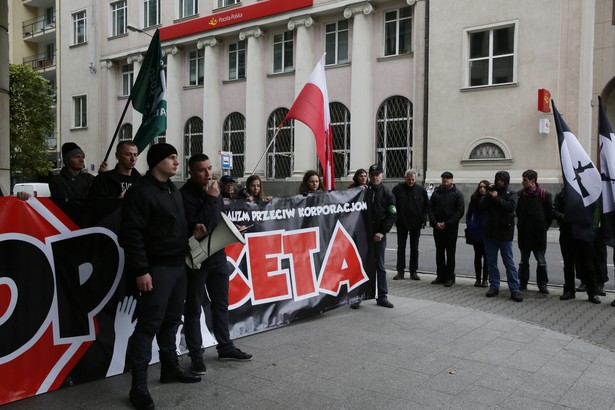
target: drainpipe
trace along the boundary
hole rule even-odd
[[[426,181],[428,154],[428,133],[429,128],[428,119],[429,97],[429,12],[429,0],[425,0],[425,19],[424,42],[424,87],[423,110],[423,181]]]

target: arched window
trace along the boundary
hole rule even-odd
[[[189,177],[188,161],[191,156],[198,153],[203,153],[203,120],[198,117],[191,117],[186,123],[184,130],[184,179]]]
[[[512,163],[512,159],[511,152],[504,142],[497,138],[489,136],[485,136],[476,140],[467,147],[463,155],[462,164],[468,166],[485,165],[502,166],[503,163]]]
[[[118,142],[126,141],[130,141],[133,139],[132,130],[132,125],[128,123],[121,125],[121,127],[118,136]]]
[[[503,159],[506,157],[503,150],[499,146],[494,143],[490,142],[486,142],[478,145],[472,150],[469,156],[469,159]]]
[[[332,131],[333,147],[334,173],[337,178],[348,175],[350,160],[350,112],[346,106],[341,103],[335,102],[330,104],[330,111]]]
[[[391,178],[402,178],[406,170],[412,168],[413,121],[413,110],[412,103],[407,98],[400,96],[387,98],[379,108],[377,113],[376,124],[377,135],[376,140],[376,162],[382,164],[386,177]]]
[[[267,177],[274,179],[281,179],[290,177],[294,164],[294,120],[290,120],[284,123],[284,126],[278,131],[278,127],[287,114],[289,110],[285,108],[279,108],[270,115],[267,124],[267,146],[276,134],[275,141],[268,150],[267,157]]]
[[[231,176],[238,178],[244,176],[245,166],[245,126],[246,122],[244,116],[238,112],[234,112],[227,116],[224,122],[223,129],[223,133],[222,150],[232,152],[233,164],[233,168],[231,171]]]

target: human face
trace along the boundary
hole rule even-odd
[[[66,162],[66,167],[73,171],[78,172],[85,168],[85,155],[83,154],[78,154],[71,156]]]
[[[536,187],[536,181],[532,179],[529,179],[525,177],[522,177],[522,184],[525,190],[526,189],[535,189]]]
[[[313,175],[308,178],[307,184],[309,191],[316,191],[319,189],[319,185],[320,181],[318,176],[317,175]]]
[[[416,179],[416,175],[412,174],[410,174],[405,176],[405,180],[407,184],[407,185],[411,187],[415,185]]]
[[[478,189],[478,193],[481,195],[484,195],[486,192],[487,186],[483,183],[479,183]]]
[[[361,172],[361,173],[357,175],[357,183],[360,185],[366,185],[367,183],[368,178],[367,173],[363,172]]]
[[[499,178],[495,180],[497,187],[504,187],[506,183],[505,182],[503,179]]]
[[[369,178],[372,185],[376,186],[380,185],[383,179],[383,173],[370,173]]]
[[[116,153],[116,159],[118,160],[119,168],[122,170],[132,170],[135,166],[137,161],[138,155],[138,150],[136,146],[133,146],[124,144],[120,147],[120,151]]]
[[[164,159],[160,162],[154,167],[163,177],[169,178],[176,174],[177,168],[179,164],[176,154],[172,154]]]
[[[446,189],[450,188],[453,184],[453,178],[442,178],[441,181],[441,185]]]
[[[229,182],[225,184],[223,188],[223,191],[231,194],[234,193],[235,186],[235,182]]]
[[[258,196],[261,190],[261,182],[258,180],[253,180],[251,182],[247,188],[249,194],[254,197]]]
[[[210,160],[203,161],[194,163],[193,167],[189,171],[190,179],[198,185],[203,187],[208,185],[209,181],[213,178],[213,167]]]

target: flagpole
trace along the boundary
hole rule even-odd
[[[283,121],[278,127],[270,142],[266,148],[266,149],[260,158],[255,167],[252,173],[253,176],[255,174],[258,167],[270,148],[281,129],[281,128],[284,123]]]
[[[131,101],[131,100],[130,96],[129,96],[121,116],[114,133],[113,137],[104,157],[103,162],[107,162],[107,160],[110,154],[110,152],[113,146],[119,132],[121,125]]]

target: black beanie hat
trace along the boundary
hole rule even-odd
[[[147,154],[147,162],[150,170],[156,166],[156,165],[169,156],[174,154],[177,155],[177,151],[172,145],[165,143],[158,143],[150,147]]]
[[[61,149],[63,162],[64,161],[66,161],[75,155],[81,154],[85,155],[84,151],[75,143],[73,142],[68,142],[63,144]]]

